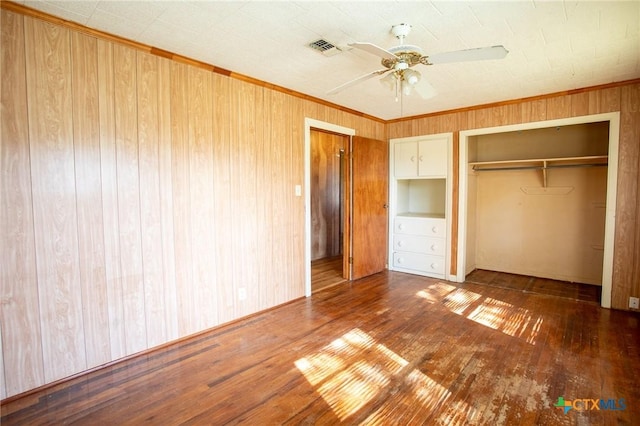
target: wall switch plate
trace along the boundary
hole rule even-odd
[[[242,301],[242,300],[246,300],[247,296],[247,293],[245,288],[239,288],[238,291],[238,299]]]
[[[629,308],[634,309],[640,309],[640,298],[636,297],[630,297],[629,300]]]
[[[299,197],[302,195],[302,190],[301,185],[295,185],[295,195]]]

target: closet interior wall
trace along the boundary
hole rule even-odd
[[[467,274],[476,268],[582,283],[601,285],[602,280],[607,177],[608,122],[603,122],[469,137],[469,154],[468,197]],[[528,159],[547,159],[543,161],[526,162]]]

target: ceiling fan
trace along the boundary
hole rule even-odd
[[[327,92],[328,95],[334,94],[359,83],[379,75],[388,74],[380,80],[381,84],[391,90],[395,89],[397,101],[399,92],[406,95],[411,94],[414,90],[423,98],[427,99],[435,96],[436,90],[425,80],[421,80],[421,74],[412,68],[416,65],[433,65],[445,63],[481,60],[500,59],[504,58],[508,52],[502,45],[441,53],[433,55],[424,55],[421,48],[414,45],[404,44],[404,40],[411,30],[411,25],[405,23],[392,26],[391,33],[400,41],[398,45],[387,50],[371,43],[363,42],[350,43],[349,45],[382,58],[381,63],[385,68],[369,73],[347,82]]]

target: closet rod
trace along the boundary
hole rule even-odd
[[[538,166],[520,166],[510,167],[480,168],[476,168],[475,164],[472,169],[477,172],[486,171],[493,171],[516,170],[540,170],[556,168],[564,168],[587,167],[605,167],[609,164],[568,164],[566,165],[558,165]]]

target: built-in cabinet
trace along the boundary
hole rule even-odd
[[[390,140],[390,236],[389,269],[404,272],[446,279],[449,254],[450,239],[449,232],[451,180],[449,175],[451,168],[451,143],[452,139],[450,133]]]
[[[439,137],[434,139],[398,141],[393,144],[395,166],[395,172],[394,177],[398,179],[415,178],[431,178],[436,177],[445,178],[447,174],[448,164],[446,160],[448,155],[448,139],[445,137]]]

